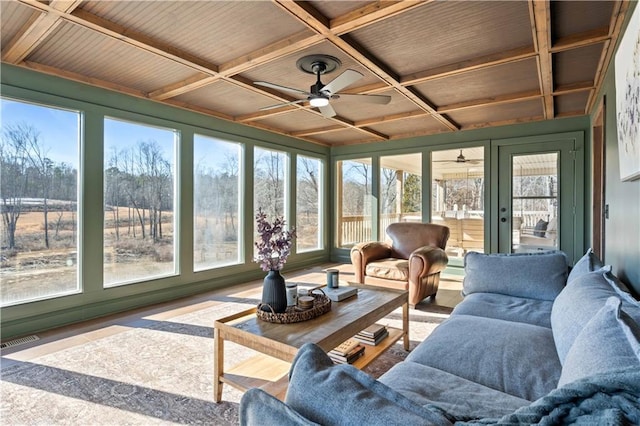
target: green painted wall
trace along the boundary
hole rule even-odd
[[[633,181],[624,182],[620,180],[618,140],[616,122],[615,61],[612,60],[606,75],[603,87],[598,99],[604,98],[605,106],[605,148],[606,164],[605,203],[609,205],[609,218],[605,220],[605,249],[604,262],[613,266],[613,271],[627,284],[634,288],[637,294],[640,294],[640,179]],[[633,10],[638,7],[638,2],[632,2],[625,24],[625,29],[628,24]],[[595,116],[590,117],[595,121]]]

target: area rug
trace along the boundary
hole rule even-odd
[[[1,405],[0,417],[4,425],[141,425],[164,424],[204,424],[227,425],[238,424],[238,406],[242,393],[228,386],[224,386],[223,402],[213,403],[213,320],[252,307],[258,302],[253,299],[237,299],[232,301],[214,300],[188,313],[168,318],[158,319],[152,315],[132,322],[112,325],[113,329],[104,331],[102,337],[25,361],[5,362],[1,374]],[[410,335],[412,349],[448,316],[448,310],[440,308],[432,312],[425,310],[410,310]],[[399,342],[392,347],[365,370],[377,378],[407,355]],[[253,355],[252,351],[228,342],[225,346],[225,368]],[[382,323],[392,326],[400,326],[401,310],[389,314]]]

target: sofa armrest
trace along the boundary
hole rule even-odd
[[[352,248],[350,253],[352,264],[354,265],[356,282],[360,283],[364,283],[364,272],[367,264],[373,261],[390,257],[391,253],[391,248],[388,243],[371,241],[373,242],[366,242],[357,244]]]
[[[411,253],[409,260],[411,274],[414,276],[423,276],[430,275],[441,272],[447,267],[448,261],[448,257],[445,251],[439,247],[425,246],[417,249]]]

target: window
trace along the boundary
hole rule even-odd
[[[265,211],[271,222],[275,216],[285,216],[286,194],[286,183],[288,163],[288,156],[286,153],[259,148],[255,148],[254,169],[254,210],[256,211],[261,208]]]
[[[3,306],[80,292],[78,276],[78,182],[80,127],[80,112],[71,111],[2,99],[1,104],[2,114],[0,148],[0,210],[2,218],[0,253],[2,265],[0,269],[1,301]]]
[[[111,119],[105,119],[104,130],[104,286],[108,287],[176,274],[174,237],[175,223],[174,211],[175,155],[178,131]]]
[[[432,181],[431,218],[433,223],[444,225],[450,227],[450,235],[447,245],[447,252],[450,258],[462,258],[467,251],[484,252],[484,192],[485,188],[484,173],[484,150],[481,146],[471,148],[434,151],[431,158]]]
[[[254,211],[252,216],[254,235],[257,235],[257,226],[255,222],[255,214],[260,207],[267,215],[268,219],[271,223],[276,216],[286,217],[285,209],[288,190],[286,183],[288,174],[289,159],[288,154],[256,147],[254,153]]]
[[[323,249],[322,226],[323,222],[322,209],[322,193],[324,178],[323,162],[320,159],[303,156],[297,156],[297,176],[296,213],[297,221],[296,226],[297,234],[296,243],[298,252]]]
[[[199,135],[195,135],[194,142],[194,270],[202,270],[240,263],[242,228],[240,194],[242,145]]]
[[[371,240],[371,227],[372,223],[371,212],[372,199],[371,190],[372,177],[371,158],[337,161],[338,184],[337,231],[337,246],[348,248],[359,242]]]
[[[412,154],[381,157],[380,162],[381,167],[380,174],[380,241],[385,239],[387,225],[396,222],[422,222],[422,177],[421,153]]]

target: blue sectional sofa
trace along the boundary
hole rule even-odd
[[[290,384],[284,403],[257,389],[251,389],[241,399],[240,416],[241,424],[320,424],[324,425],[385,424],[431,424],[436,425],[469,424],[640,424],[640,305],[605,265],[590,251],[569,271],[563,252],[512,255],[468,253],[465,258],[464,300],[454,310],[449,318],[440,325],[402,361],[376,380],[349,365],[334,366],[320,347],[310,344],[300,350],[291,368]]]

